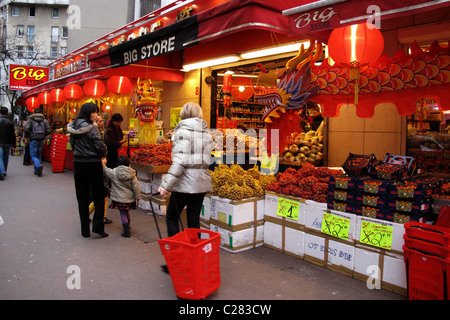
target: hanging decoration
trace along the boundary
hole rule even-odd
[[[253,89],[254,85],[251,79],[249,78],[240,77],[236,77],[232,80],[231,84],[231,88],[230,92],[232,97],[237,100],[246,100],[250,99],[253,95],[254,91]]]
[[[81,86],[77,84],[70,84],[64,87],[64,93],[67,99],[77,99],[81,98],[83,94],[83,90]]]
[[[223,77],[223,86],[222,91],[225,93],[230,93],[231,89],[232,79],[232,74],[230,73],[225,73],[225,75]]]
[[[53,89],[50,93],[51,98],[52,102],[60,103],[64,101],[65,101],[66,97],[65,98],[64,90],[59,88],[55,89]]]
[[[38,100],[41,105],[49,105],[51,102],[51,97],[49,93],[47,92],[42,92],[38,94]]]
[[[331,32],[328,42],[329,53],[334,62],[338,65],[349,68],[349,81],[354,81],[354,103],[358,105],[358,100],[360,76],[360,68],[371,64],[378,60],[382,54],[384,47],[384,39],[381,31],[374,26],[368,23],[363,23],[335,29]]]
[[[107,89],[111,92],[121,94],[126,94],[130,92],[132,87],[131,81],[130,81],[128,77],[120,76],[112,76],[108,79],[107,84]]]
[[[450,97],[448,93],[450,89],[450,46],[441,47],[436,41],[424,52],[415,41],[411,47],[411,52],[408,56],[400,49],[393,58],[384,55],[374,63],[360,67],[360,77],[358,85],[359,91],[358,107],[356,109],[357,116],[364,118],[373,117],[375,106],[380,103],[394,103],[400,116],[412,115],[416,109],[416,101],[426,97],[433,97],[444,111],[450,109]],[[348,68],[340,66],[330,66],[325,59],[321,66],[312,67],[312,82],[319,87],[317,94],[309,100],[319,103],[322,107],[322,116],[327,117],[338,117],[340,106],[349,104],[349,96],[355,94],[355,88],[351,83],[351,76]]]
[[[26,101],[27,109],[29,112],[33,112],[34,110],[35,109],[39,107],[40,105],[39,101],[37,97],[31,96],[33,97],[29,97]]]
[[[101,80],[95,79],[91,79],[86,82],[83,89],[85,94],[92,97],[100,97],[104,94],[105,90],[105,86],[103,82]]]
[[[299,112],[304,112],[307,106],[307,100],[316,94],[318,90],[318,86],[311,81],[311,66],[322,56],[322,43],[311,40],[309,47],[305,50],[304,45],[302,45],[297,55],[286,63],[286,71],[278,78],[276,87],[270,88],[265,88],[257,87],[255,90],[255,101],[262,104],[267,105],[262,119],[266,122],[266,128],[270,130],[275,129],[280,130],[280,142],[279,149],[283,150],[285,146],[289,143],[288,139],[291,132],[301,132]],[[271,135],[269,133],[265,144],[269,155],[276,151],[270,149],[272,144],[270,140]]]
[[[156,143],[156,139],[155,118],[157,114],[157,107],[153,85],[150,79],[142,80],[138,78],[135,90],[131,94],[131,100],[137,116],[140,120],[136,125],[137,136],[140,144],[147,144]]]
[[[112,113],[110,112],[112,112],[112,108],[113,104],[112,103],[107,101],[103,103],[101,108],[102,112]]]

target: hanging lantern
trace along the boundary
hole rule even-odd
[[[95,97],[99,97],[102,96],[105,91],[105,86],[102,81],[101,81],[97,79],[93,79],[88,81],[87,81],[84,86],[84,93],[89,96]]]
[[[46,92],[43,92],[38,94],[38,99],[39,103],[43,105],[47,105],[51,103],[51,98],[50,93]]]
[[[34,97],[29,97],[26,101],[27,109],[29,112],[33,112],[34,110],[35,109],[39,107],[40,105],[38,98],[33,96]]]
[[[232,74],[225,73],[225,75],[223,77],[223,86],[222,91],[225,93],[230,93],[231,87],[232,78]]]
[[[107,89],[111,92],[117,93],[120,94],[126,94],[130,92],[132,87],[131,82],[128,77],[120,76],[113,76],[108,79],[107,84]]]
[[[112,112],[112,103],[110,102],[105,102],[104,104],[103,102],[102,108],[101,108],[103,112]]]
[[[380,57],[384,48],[384,39],[382,33],[374,26],[366,23],[353,25],[335,29],[331,32],[328,42],[329,53],[334,62],[350,68],[349,76],[349,80],[355,80],[355,104],[358,104],[358,95],[359,87],[358,85],[360,72],[359,67],[377,61]]]
[[[83,90],[81,86],[77,84],[70,84],[66,86],[65,85],[64,91],[65,97],[68,99],[80,99],[83,94]]]
[[[251,98],[253,96],[254,92],[254,85],[251,79],[249,78],[242,77],[238,77],[233,79],[231,89],[231,95],[234,99],[241,100],[247,100]]]
[[[59,88],[55,89],[53,89],[50,93],[51,99],[54,103],[55,102],[59,103],[65,101],[66,97],[65,98],[64,90]]]

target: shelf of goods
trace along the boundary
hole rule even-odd
[[[264,112],[265,105],[247,101],[233,101],[227,113],[227,110],[219,111],[224,108],[224,101],[217,101],[217,109],[220,114],[224,113],[230,121],[237,121],[237,125],[243,128],[247,129],[251,128],[256,129],[260,129],[264,128],[264,121],[262,121],[262,117]]]

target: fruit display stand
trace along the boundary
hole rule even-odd
[[[210,203],[210,230],[221,234],[221,247],[227,251],[236,253],[263,245],[264,229],[264,197],[256,197],[240,200],[233,200],[222,198],[215,196],[211,196]]]
[[[151,194],[156,193],[171,165],[152,166],[132,161],[130,166],[135,169],[141,192],[141,200],[139,203],[139,208],[146,210],[151,210],[150,198]],[[155,197],[153,197],[153,208],[156,214],[165,215],[167,207],[167,199]]]

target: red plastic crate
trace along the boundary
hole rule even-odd
[[[176,294],[179,298],[194,300],[204,299],[210,294],[219,288],[221,282],[220,273],[220,234],[208,230],[188,228],[183,231],[169,238],[162,239],[158,240],[162,254],[163,254],[173,283]],[[199,235],[203,238],[207,235],[208,239],[199,239]]]
[[[435,255],[436,255],[444,259],[449,259],[450,257],[450,247],[448,246],[439,245],[434,243],[414,238],[410,238],[405,235],[403,236],[405,245],[408,249],[415,249]]]
[[[406,269],[408,285],[408,296],[409,300],[448,300],[449,291],[448,286],[450,281],[446,275],[450,268],[450,260],[446,259],[442,259],[436,256],[405,247],[404,245],[404,257],[406,265]]]
[[[436,243],[434,244],[445,246],[450,246],[450,228],[445,228],[418,222],[410,222],[405,224],[404,223],[405,230],[405,234],[407,237],[421,240]]]

